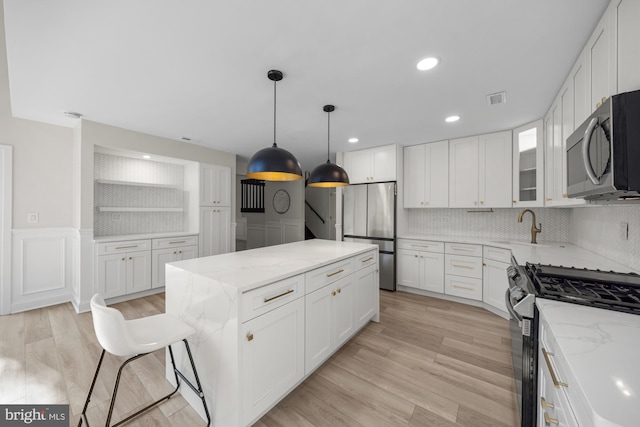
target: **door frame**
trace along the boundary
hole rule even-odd
[[[10,314],[11,310],[11,266],[12,236],[11,232],[12,222],[12,163],[13,147],[6,145],[0,145],[0,176],[2,179],[0,182],[0,315]]]

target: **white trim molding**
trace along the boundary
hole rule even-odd
[[[11,263],[12,255],[12,238],[11,234],[12,220],[12,161],[13,147],[6,145],[0,145],[0,253],[0,315],[10,314],[11,310],[11,275],[12,267]]]
[[[74,238],[75,230],[71,228],[35,228],[33,229],[19,229],[13,230],[13,242],[11,300],[11,312],[13,313],[70,301],[74,274]]]
[[[74,269],[72,288],[71,291],[71,301],[77,313],[90,311],[90,300],[95,292],[94,281],[94,262],[95,258],[94,249],[94,229],[74,229],[73,257]]]

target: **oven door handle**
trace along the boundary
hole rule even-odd
[[[582,144],[582,152],[584,167],[589,178],[594,185],[600,185],[600,179],[596,175],[590,160],[589,157],[589,151],[591,143],[592,136],[595,129],[598,124],[598,118],[594,116],[589,123],[585,131]]]
[[[516,319],[519,323],[522,322],[523,318],[516,312],[511,302],[510,294],[510,290],[508,289],[507,288],[505,295],[505,300],[506,306],[508,311],[514,319]]]

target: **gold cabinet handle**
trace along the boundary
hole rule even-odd
[[[541,407],[544,409],[548,407],[551,408],[555,408],[555,405],[546,401],[544,397],[541,397]]]
[[[337,292],[336,294],[336,291],[332,291],[331,294],[332,296],[336,296]]]
[[[117,247],[114,249],[121,249],[136,248],[139,246],[137,245],[133,245],[129,246],[123,246]]]
[[[132,260],[132,257],[129,257],[129,260]]]
[[[475,252],[475,250],[471,249],[464,248],[458,247],[451,247],[452,252],[453,251],[468,252],[468,253]]]
[[[294,292],[294,290],[292,289],[287,290],[287,291],[280,294],[272,297],[268,297],[264,298],[264,301],[265,303],[271,301],[289,294]]]
[[[124,257],[123,256],[122,261],[125,261],[127,259]]]
[[[544,200],[548,201],[552,201],[552,198],[547,198]]]
[[[458,268],[474,269],[474,267],[470,266],[455,264],[454,264],[451,266]]]
[[[542,352],[544,356],[551,378],[555,388],[557,389],[561,386],[566,387],[568,387],[568,384],[563,382],[558,381],[557,377],[554,371],[550,361],[549,355],[553,355],[553,353],[549,353],[545,348],[542,348]]]
[[[518,202],[516,200],[512,200],[513,205],[514,204],[517,204]]]
[[[330,277],[340,273],[344,272],[344,269],[341,269],[335,272],[326,274],[327,277]]]
[[[341,289],[339,287],[337,290],[338,295],[339,294],[341,293]]]
[[[362,262],[364,263],[369,261],[374,259],[372,258],[374,257],[370,257],[366,259],[361,261]]]
[[[550,424],[554,424],[558,425],[559,423],[557,419],[551,418],[545,411],[544,413],[545,425],[548,426],[552,425]]]
[[[173,254],[177,254],[177,251],[174,251]]]
[[[480,203],[482,206],[484,203],[484,201],[481,200]]]
[[[483,265],[485,268],[487,265],[487,264],[483,262],[482,266]]]
[[[453,288],[468,290],[472,291],[476,290],[474,288],[462,286],[457,285],[453,285]]]
[[[247,333],[246,338],[247,336],[247,341],[252,341],[254,337],[252,333]]]
[[[168,243],[170,244],[175,244],[186,243],[186,241],[184,240],[180,241],[174,241]]]

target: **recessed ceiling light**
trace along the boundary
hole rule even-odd
[[[438,65],[439,61],[440,60],[436,57],[428,57],[419,61],[416,66],[418,70],[424,71],[429,70],[433,68]]]
[[[78,119],[82,117],[83,116],[81,113],[70,111],[64,111],[63,114],[69,117],[75,118]]]
[[[145,159],[149,159],[152,157],[149,155],[143,155],[142,157]]]
[[[446,117],[445,120],[446,122],[450,122],[449,123],[458,121],[460,118],[460,116],[456,115],[451,115],[453,116]]]
[[[357,138],[349,138],[348,141],[350,143],[356,143],[360,140]]]

